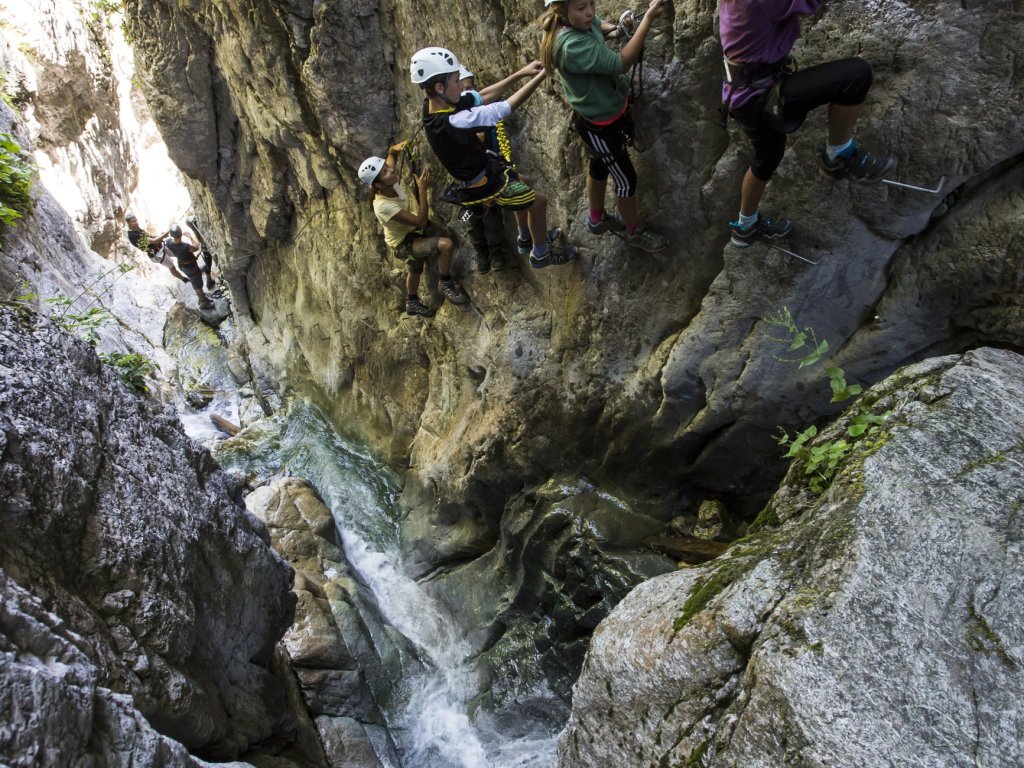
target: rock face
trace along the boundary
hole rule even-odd
[[[854,52],[872,60],[877,78],[860,129],[861,141],[897,154],[900,178],[930,186],[946,175],[939,196],[820,179],[813,156],[824,136],[823,115],[815,114],[797,135],[763,206],[798,221],[796,249],[823,261],[815,269],[758,246],[741,253],[723,249],[749,147],[740,132],[718,127],[719,54],[713,2],[678,1],[647,44],[642,129],[652,148],[637,157],[642,208],[672,243],[665,255],[643,256],[570,227],[585,253],[575,267],[534,273],[526,267],[480,277],[472,270],[469,246],[459,248],[455,268],[474,300],[471,313],[442,312],[428,324],[399,316],[401,270],[386,252],[354,170],[366,155],[383,151],[391,137],[415,137],[421,96],[408,81],[405,62],[417,47],[443,39],[478,73],[478,83],[494,82],[537,54],[536,2],[452,2],[436,8],[399,0],[382,13],[376,4],[258,0],[247,4],[141,0],[128,4],[127,16],[146,90],[173,157],[185,173],[230,263],[239,314],[250,308],[249,348],[281,381],[310,394],[339,422],[359,431],[396,466],[412,466],[409,506],[433,536],[457,549],[466,532],[438,520],[480,520],[479,554],[494,544],[500,510],[518,492],[567,471],[694,509],[703,496],[723,497],[741,511],[754,511],[779,478],[781,465],[763,460],[776,424],[806,423],[829,410],[826,396],[806,396],[812,374],[780,364],[762,334],[761,319],[785,306],[829,341],[851,380],[875,381],[907,362],[981,342],[1022,343],[1020,292],[1007,289],[1020,269],[1023,129],[1018,104],[1024,76],[1011,62],[1024,34],[1019,11],[1005,4],[888,4],[867,10],[861,2],[832,2],[807,23],[796,53],[804,66]],[[568,226],[583,206],[581,147],[566,135],[564,102],[555,84],[545,85],[509,123],[518,163],[550,197],[550,220]],[[436,216],[448,220],[454,210],[439,203]]]
[[[4,602],[16,607],[4,621],[3,653],[16,674],[0,679],[9,726],[0,737],[0,760],[21,764],[30,746],[45,754],[80,755],[107,745],[138,750],[133,760],[143,763],[147,754],[184,752],[138,725],[143,716],[155,729],[202,756],[229,760],[256,743],[295,728],[281,712],[284,693],[269,671],[275,642],[293,620],[292,569],[271,550],[264,525],[240,508],[236,484],[184,435],[175,417],[128,393],[113,371],[100,363],[92,349],[25,309],[0,308],[0,499],[0,561],[5,585]],[[68,685],[60,696],[23,697],[25,684],[48,690]],[[82,705],[71,726],[61,725],[70,697]]]
[[[808,494],[797,466],[764,514],[762,530],[734,544],[727,555],[710,565],[649,580],[633,591],[598,628],[574,694],[572,718],[560,739],[560,768],[601,765],[742,767],[797,766],[1019,766],[1023,761],[1020,702],[1024,692],[1024,625],[1018,611],[1024,580],[1021,511],[1024,506],[1024,358],[1010,352],[982,349],[957,357],[941,358],[903,370],[868,393],[880,406],[899,409],[889,433],[847,461],[821,497]]]
[[[354,169],[398,138],[416,139],[423,157],[431,154],[417,132],[422,94],[409,83],[405,64],[414,50],[443,40],[488,84],[537,56],[536,0],[456,0],[437,7],[401,0],[384,6],[367,2],[139,0],[125,5],[142,83],[175,163],[182,169],[232,281],[233,303],[258,375],[310,397],[345,431],[357,434],[405,474],[403,535],[417,574],[441,574],[431,585],[441,594],[464,595],[461,584],[478,584],[482,558],[511,575],[537,562],[543,569],[515,599],[540,613],[560,606],[553,632],[576,657],[599,612],[582,586],[576,599],[548,595],[565,584],[610,584],[594,569],[604,556],[571,558],[568,571],[557,558],[511,549],[524,499],[556,479],[573,475],[630,500],[663,524],[713,498],[727,502],[726,528],[757,511],[784,472],[771,432],[817,420],[833,409],[816,373],[778,361],[763,319],[786,307],[832,345],[831,364],[842,366],[851,382],[873,383],[906,363],[987,343],[1012,347],[1024,344],[1019,276],[1024,266],[1022,90],[1024,71],[1012,62],[1024,42],[1024,24],[1017,4],[828,2],[806,25],[795,54],[803,66],[855,53],[872,61],[876,80],[857,133],[862,143],[897,155],[901,180],[942,187],[937,196],[821,178],[814,156],[826,133],[822,110],[796,135],[762,208],[797,220],[794,249],[821,262],[814,268],[759,246],[741,252],[727,247],[726,222],[734,215],[750,145],[735,125],[719,128],[720,62],[714,2],[678,0],[647,43],[640,125],[650,149],[634,155],[640,174],[640,207],[671,244],[663,255],[647,256],[582,231],[584,152],[567,131],[565,103],[556,84],[545,84],[508,123],[516,161],[549,198],[549,221],[563,226],[584,250],[574,266],[535,272],[509,252],[519,268],[479,276],[464,236],[454,266],[472,298],[472,311],[459,314],[444,306],[431,322],[400,315],[402,269],[387,252]],[[482,647],[494,637],[510,591],[502,587],[466,609]],[[453,209],[438,203],[434,216],[465,236]],[[439,304],[435,274],[427,271],[423,293]],[[583,525],[562,553],[590,544]],[[541,505],[527,527],[544,528],[548,507]],[[593,540],[606,550],[629,545],[622,539]],[[436,194],[446,178],[435,164]]]

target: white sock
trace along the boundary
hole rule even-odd
[[[744,215],[741,211],[738,216],[738,222],[741,229],[749,229],[759,220],[759,214],[757,210],[753,215]]]
[[[826,147],[826,153],[829,160],[834,160],[838,157],[844,154],[854,146],[854,141],[852,137],[846,142],[840,145],[834,145],[828,144]]]

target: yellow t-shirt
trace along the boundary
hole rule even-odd
[[[415,215],[415,206],[411,206],[407,195],[403,188],[395,183],[394,188],[398,196],[393,198],[386,197],[378,193],[373,199],[373,208],[376,216],[383,226],[386,244],[393,249],[398,247],[414,227],[394,221],[394,216],[403,210],[407,210]]]

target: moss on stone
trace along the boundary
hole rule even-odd
[[[746,557],[739,559],[733,557],[721,562],[717,568],[691,590],[690,595],[684,603],[681,614],[677,617],[674,623],[674,632],[678,633],[693,617],[707,606],[709,602],[731,584],[748,572],[753,566],[752,558]]]
[[[966,463],[957,474],[955,479],[961,479],[975,470],[982,467],[1006,462],[1007,458],[1002,451],[995,451],[987,455]]]
[[[1014,666],[1014,662],[1007,651],[1004,642],[988,623],[984,616],[977,612],[973,604],[968,604],[969,621],[967,628],[967,645],[974,650],[980,652],[994,654],[1010,667]]]

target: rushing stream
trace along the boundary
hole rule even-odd
[[[402,758],[402,768],[550,768],[556,764],[555,737],[550,725],[537,724],[527,716],[494,718],[484,714],[471,720],[469,703],[479,692],[479,675],[470,658],[472,652],[462,628],[456,625],[443,604],[433,599],[420,585],[403,574],[400,559],[397,481],[386,469],[342,440],[314,406],[294,402],[283,415],[254,424],[246,430],[244,442],[230,441],[215,451],[220,464],[262,478],[287,475],[305,479],[316,489],[335,519],[350,566],[371,592],[386,622],[408,639],[420,658],[402,669],[402,690],[385,714]]]

